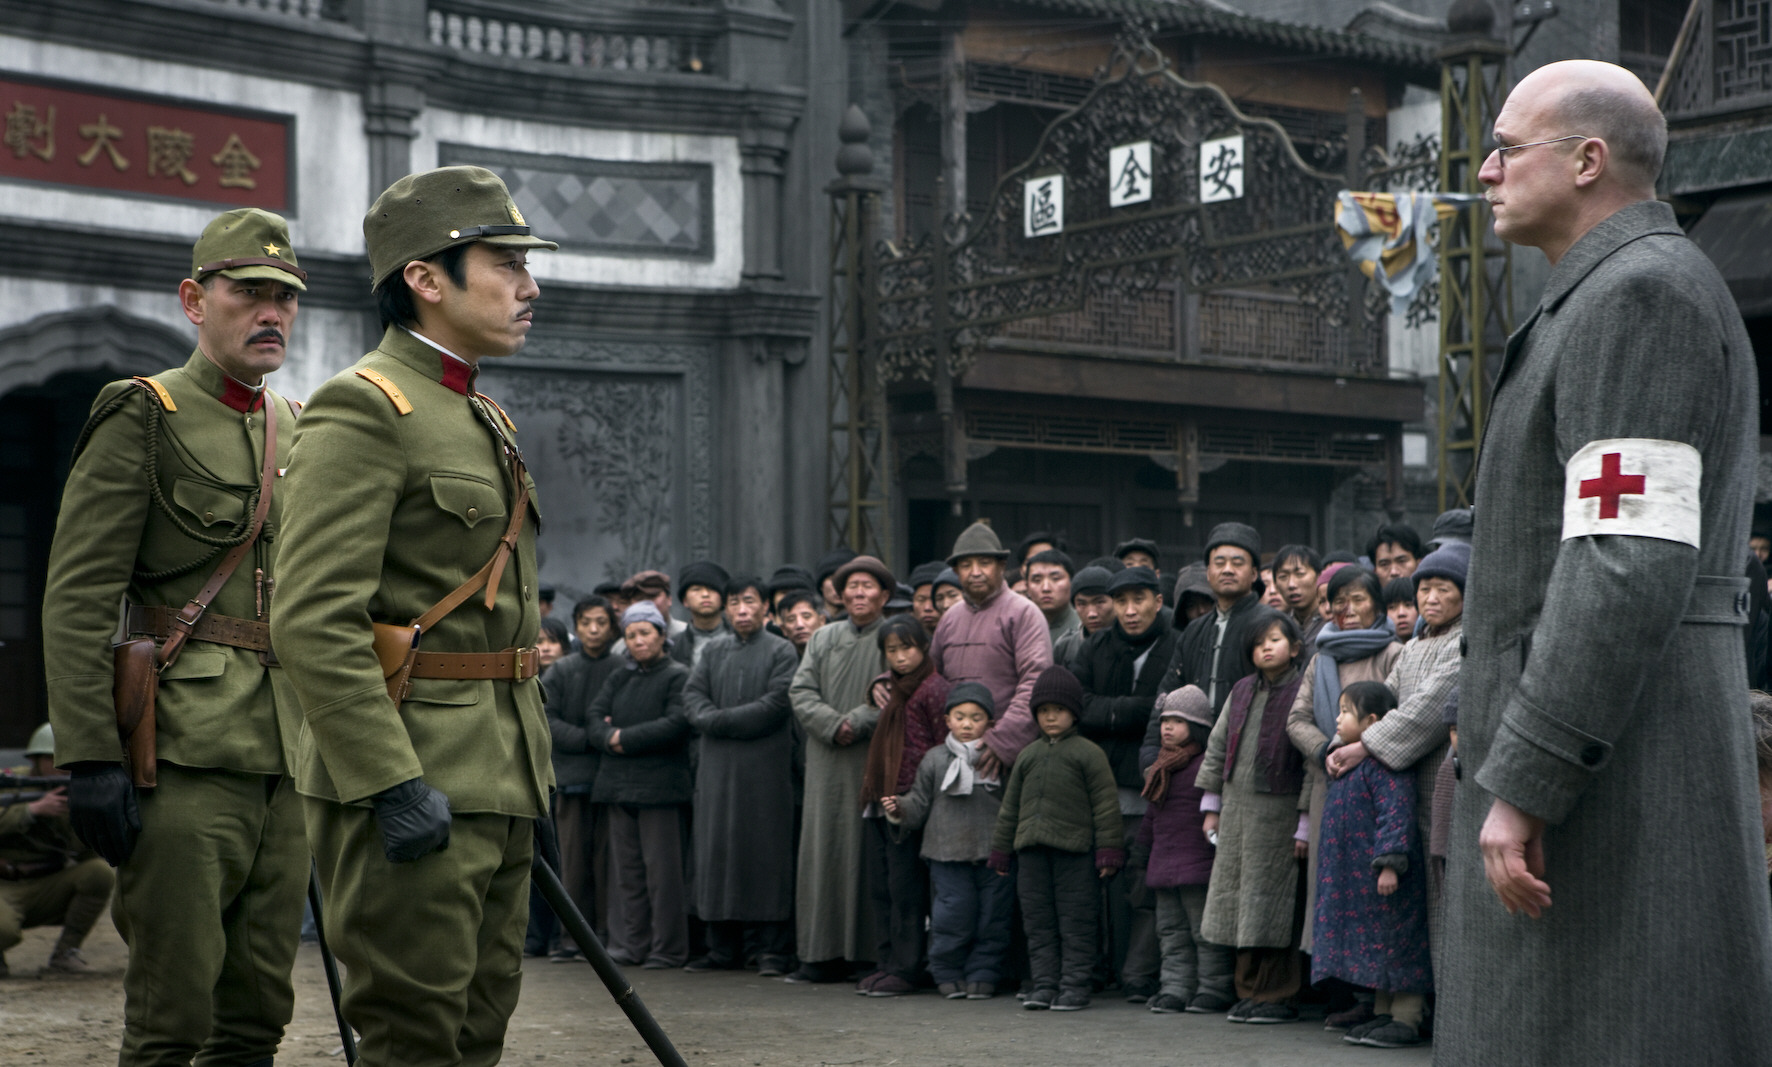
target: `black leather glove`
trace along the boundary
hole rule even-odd
[[[390,863],[409,862],[448,847],[451,819],[447,796],[415,777],[374,796],[371,801],[382,835],[385,856]]]
[[[142,827],[135,789],[128,772],[120,764],[88,763],[74,765],[68,787],[69,817],[75,834],[114,868],[130,858]]]

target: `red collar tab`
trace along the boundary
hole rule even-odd
[[[442,369],[442,385],[464,396],[472,395],[472,386],[475,376],[475,369],[464,362],[439,353]]]
[[[218,399],[227,406],[242,413],[258,412],[263,406],[264,400],[264,389],[254,390],[231,378],[224,378],[223,392]]]

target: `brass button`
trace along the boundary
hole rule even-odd
[[[522,595],[526,600],[530,598],[530,587],[526,584],[522,586]]]
[[[215,518],[213,511],[206,511],[204,514],[204,521],[207,523],[213,523]]]
[[[479,513],[477,507],[469,507],[466,512],[466,517],[470,520],[477,520]]]

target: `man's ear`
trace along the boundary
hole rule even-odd
[[[1577,169],[1575,179],[1576,186],[1582,188],[1590,187],[1601,179],[1606,172],[1610,161],[1610,148],[1604,140],[1597,138],[1590,138],[1581,145],[1577,154]]]
[[[410,262],[403,268],[402,276],[415,299],[434,306],[440,304],[443,298],[444,273],[435,263],[415,260]]]
[[[204,300],[208,294],[201,284],[188,278],[181,281],[178,290],[181,308],[191,323],[198,326],[203,324],[205,315]]]

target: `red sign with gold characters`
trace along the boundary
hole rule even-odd
[[[291,208],[291,117],[246,113],[192,106],[185,102],[33,82],[0,73],[0,113],[5,117],[0,146],[0,178],[12,178],[286,212]]]

